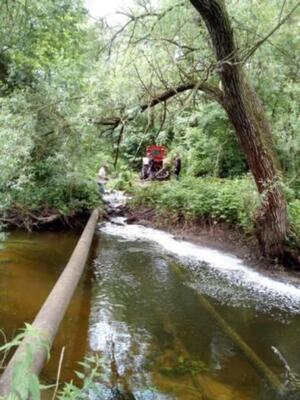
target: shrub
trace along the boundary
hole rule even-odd
[[[10,199],[11,205],[18,204],[26,209],[31,210],[54,209],[58,211],[64,216],[71,212],[78,212],[88,210],[99,204],[99,196],[96,182],[92,179],[88,179],[77,173],[69,173],[65,175],[54,175],[42,181],[30,180],[11,188],[10,193]]]
[[[131,206],[142,205],[149,205],[154,206],[163,211],[179,213],[183,213],[188,218],[203,218],[215,222],[225,222],[230,224],[239,226],[246,230],[251,230],[253,226],[252,215],[258,203],[258,195],[254,183],[250,178],[223,179],[210,177],[208,178],[184,178],[180,181],[173,181],[154,183],[147,187],[139,187],[135,188],[135,197]]]
[[[109,187],[112,189],[130,192],[132,190],[134,174],[127,168],[129,167],[121,166],[120,170],[115,178],[109,182]]]
[[[296,200],[290,202],[289,207],[288,205],[289,218],[292,230],[292,232],[294,236],[293,241],[295,241],[296,246],[298,244],[299,246],[300,238],[300,200],[296,198]]]

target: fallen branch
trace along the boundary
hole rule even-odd
[[[16,227],[19,229],[24,229],[29,232],[54,223],[59,223],[63,227],[67,227],[71,228],[73,227],[69,219],[79,218],[80,214],[73,212],[68,215],[64,215],[60,213],[54,209],[47,209],[47,208],[34,211],[28,209],[22,205],[18,204],[14,204],[10,209],[6,211],[4,215],[0,217],[0,222],[11,227]]]
[[[278,378],[273,372],[264,362],[250,347],[240,336],[224,319],[201,293],[196,292],[196,297],[201,307],[205,309],[215,321],[222,330],[227,335],[243,354],[254,368],[261,374],[272,388],[276,390],[276,392],[283,393],[285,388]],[[176,273],[180,278],[183,278],[183,273],[177,266],[173,264],[172,266]]]
[[[59,362],[56,381],[55,387],[55,391],[54,389],[53,395],[51,400],[55,400],[56,398],[57,393],[59,388],[59,384],[61,373],[63,358],[64,358],[65,346],[64,346],[61,351]]]
[[[153,208],[151,208],[141,212],[137,212],[128,216],[126,220],[126,223],[131,224],[141,220],[145,217],[150,218],[155,215],[155,209]]]

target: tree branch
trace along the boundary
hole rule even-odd
[[[163,92],[158,94],[154,97],[148,102],[140,105],[140,111],[143,112],[150,108],[154,107],[160,103],[164,103],[171,98],[177,95],[186,91],[193,90],[198,90],[203,92],[210,98],[216,101],[223,106],[223,92],[219,89],[205,82],[196,82],[192,81],[190,82],[182,83],[175,87],[168,89]],[[119,126],[119,125],[124,123],[124,119],[120,117],[109,117],[111,118],[106,118],[96,122],[94,122],[98,125],[111,126],[113,130]],[[128,119],[130,120],[134,118]]]
[[[115,157],[114,163],[114,167],[116,170],[117,162],[118,162],[120,146],[122,139],[125,127],[125,123],[123,121],[122,124],[118,138],[117,147]]]
[[[183,92],[196,89],[202,91],[211,97],[218,102],[222,102],[222,96],[223,98],[222,92],[218,89],[208,84],[199,82],[188,82],[179,85],[173,88],[171,88],[159,94],[155,97],[148,103],[144,104],[140,106],[142,112],[146,110],[147,108],[156,106],[158,104],[164,102],[173,97]]]
[[[254,44],[254,45],[247,53],[243,58],[243,63],[245,63],[256,51],[259,47],[267,41],[288,19],[296,10],[300,5],[300,0],[284,18],[280,19],[280,20],[276,26],[264,37]]]
[[[107,45],[108,49],[109,57],[111,54],[112,48],[115,41],[119,35],[125,31],[128,26],[132,23],[136,24],[139,20],[142,20],[146,18],[153,18],[153,17],[157,18],[156,22],[153,24],[152,28],[153,30],[157,22],[164,18],[168,13],[173,11],[176,7],[181,7],[186,3],[182,2],[181,2],[176,4],[169,7],[160,13],[159,13],[152,11],[147,11],[143,14],[135,15],[132,13],[120,11],[116,13],[119,14],[126,16],[129,20],[115,32]],[[134,35],[131,35],[131,40],[133,36]]]

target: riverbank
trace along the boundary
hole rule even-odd
[[[76,210],[65,214],[56,209],[51,209],[45,208],[42,210],[34,211],[21,207],[14,207],[5,213],[5,215],[0,218],[1,223],[5,226],[7,230],[23,230],[28,232],[37,231],[57,231],[69,229],[81,229],[86,223],[90,214],[88,210],[84,210],[80,211]]]
[[[208,246],[226,252],[230,252],[247,261],[256,265],[265,261],[264,257],[259,254],[259,249],[255,242],[254,238],[250,236],[246,236],[241,230],[234,230],[223,224],[210,224],[197,219],[185,220],[183,215],[168,214],[164,213],[163,215],[153,208],[140,207],[137,209],[129,209],[126,214],[128,224],[136,223],[157,229],[161,229],[173,234],[176,238],[190,241],[203,246]]]
[[[184,240],[202,246],[222,251],[224,253],[232,254],[241,259],[248,265],[254,269],[270,276],[281,278],[286,278],[290,281],[295,281],[296,284],[300,284],[300,272],[296,270],[292,270],[285,268],[279,263],[275,263],[261,254],[258,244],[254,236],[250,234],[246,234],[240,229],[234,229],[224,223],[214,224],[210,224],[200,219],[185,220],[184,216],[170,213],[161,213],[152,207],[145,207],[141,206],[134,209],[130,207],[125,212],[128,224],[139,224],[144,226],[162,230],[172,234],[177,240]]]
[[[26,182],[22,185],[17,186],[13,185],[7,189],[0,188],[0,227],[8,230],[15,229],[28,231],[47,230],[54,230],[82,228],[87,221],[91,210],[103,204],[99,195],[97,184],[93,179],[85,179],[81,176],[74,178],[68,176],[64,179],[47,179],[39,181]]]
[[[234,179],[206,178],[191,178],[185,177],[179,181],[155,182],[145,185],[136,183],[131,190],[132,196],[129,206],[133,218],[135,213],[137,220],[145,219],[148,224],[150,220],[154,227],[170,230],[179,236],[183,235],[190,240],[200,240],[202,245],[216,246],[222,250],[236,253],[241,257],[252,263],[261,263],[265,266],[279,270],[282,263],[287,269],[300,269],[300,254],[299,250],[300,234],[300,202],[291,196],[288,207],[290,226],[290,234],[286,241],[286,246],[284,258],[281,263],[279,260],[271,260],[263,256],[263,251],[260,247],[255,234],[255,214],[260,202],[259,196],[252,179],[246,176]]]

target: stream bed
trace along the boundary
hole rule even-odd
[[[89,264],[72,301],[53,348],[52,357],[42,374],[45,381],[55,381],[61,349],[66,347],[61,380],[74,379],[74,370],[78,368],[77,362],[86,355],[98,353],[102,360],[102,373],[99,382],[100,397],[90,394],[91,398],[107,400],[114,398],[112,393],[123,393],[126,399],[154,400],[181,399],[252,400],[296,399],[300,398],[296,389],[280,397],[224,330],[203,304],[207,301],[235,332],[245,341],[282,383],[289,379],[284,362],[288,364],[295,377],[300,373],[300,289],[295,282],[267,276],[255,271],[234,256],[179,240],[164,232],[136,225],[126,225],[120,217],[99,226]],[[68,233],[45,233],[33,234],[15,233],[10,235],[0,254],[0,326],[9,338],[26,322],[32,320],[66,263],[79,235]],[[283,355],[284,361],[274,352],[275,348]]]

